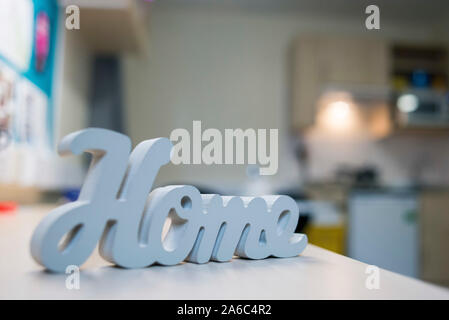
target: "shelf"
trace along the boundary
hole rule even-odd
[[[403,85],[407,84],[406,87],[422,87],[422,85],[416,85],[413,81],[413,74],[418,71],[421,71],[422,77],[426,77],[429,83],[425,86],[434,86],[433,82],[436,78],[439,86],[447,87],[448,75],[448,54],[446,46],[440,45],[414,45],[416,46],[396,44],[392,48],[391,52],[392,64],[391,76],[398,79]]]
[[[80,31],[88,47],[95,53],[133,53],[137,54],[146,53],[148,37],[146,25],[150,4],[135,0],[95,0],[91,1],[79,0],[72,0],[67,3],[77,5],[80,7]],[[62,1],[63,6],[65,1]]]

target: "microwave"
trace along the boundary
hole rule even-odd
[[[394,93],[393,100],[394,110],[393,115],[397,126],[403,128],[443,128],[449,128],[449,93],[445,92],[427,89],[417,89]]]

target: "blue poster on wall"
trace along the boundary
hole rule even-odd
[[[7,143],[25,144],[37,149],[51,148],[53,141],[53,118],[52,95],[57,28],[58,8],[56,0],[1,0],[0,6],[0,149]]]
[[[30,64],[28,70],[24,75],[46,93],[50,98],[52,93],[52,84],[54,64],[55,49],[57,25],[58,9],[56,2],[56,0],[34,0],[34,30],[33,49]]]

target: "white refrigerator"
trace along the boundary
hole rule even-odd
[[[354,259],[411,277],[418,277],[418,257],[419,251],[418,242],[417,212],[418,208],[417,195],[414,191],[402,191],[375,190],[371,191],[354,191],[349,198],[349,210],[348,255]]]

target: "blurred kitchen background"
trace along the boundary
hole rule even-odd
[[[20,206],[76,200],[88,163],[88,157],[57,157],[55,150],[57,142],[66,134],[90,126],[108,128],[129,134],[134,144],[146,139],[168,135],[176,128],[192,129],[192,121],[201,119],[203,128],[279,129],[279,170],[275,176],[258,176],[246,165],[166,165],[159,174],[156,185],[187,183],[195,185],[204,193],[254,195],[280,193],[291,195],[299,202],[302,215],[298,229],[308,234],[311,243],[365,262],[441,285],[449,286],[449,2],[445,0],[391,0],[369,1],[327,0],[61,0],[0,0],[0,215],[20,214]],[[365,7],[374,3],[380,7],[380,30],[367,30]],[[80,30],[66,29],[67,5],[80,6]]]

